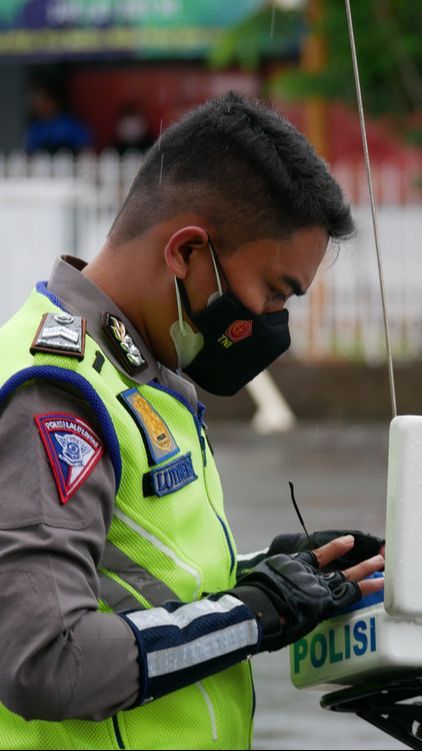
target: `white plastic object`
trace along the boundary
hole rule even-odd
[[[371,677],[375,678],[391,670],[422,669],[422,416],[400,416],[393,419],[390,426],[387,497],[385,586],[384,601],[354,610],[350,613],[321,623],[316,629],[290,647],[291,679],[296,688],[315,688],[322,690],[359,684]]]
[[[257,406],[257,410],[252,420],[252,425],[255,431],[262,434],[274,432],[281,432],[286,431],[293,427],[296,421],[295,417],[286,400],[268,371],[264,370],[245,386]]]
[[[388,615],[422,619],[422,583],[421,579],[422,565],[422,416],[400,416],[393,419],[390,425],[386,531],[385,605]]]

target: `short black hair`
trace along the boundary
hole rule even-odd
[[[148,153],[108,234],[112,242],[118,244],[137,237],[155,224],[187,211],[196,211],[216,227],[216,239],[222,252],[232,250],[249,241],[264,238],[279,238],[301,228],[316,226],[324,227],[331,238],[344,239],[354,234],[354,224],[349,205],[345,203],[341,189],[329,172],[326,164],[316,153],[305,137],[286,119],[260,101],[248,99],[234,91],[194,109],[178,122],[167,128]]]

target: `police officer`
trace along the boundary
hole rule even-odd
[[[64,749],[109,748],[247,748],[251,742],[253,695],[249,656],[285,646],[349,603],[380,586],[379,581],[360,581],[381,566],[379,539],[357,533],[358,547],[350,535],[321,534],[312,553],[301,536],[278,536],[266,551],[238,566],[235,543],[224,513],[221,487],[203,423],[204,408],[182,370],[211,393],[233,394],[288,348],[290,341],[285,300],[308,291],[330,239],[350,235],[354,224],[337,185],[305,139],[290,124],[262,105],[232,93],[199,108],[167,130],[148,154],[98,256],[90,264],[66,256],[57,261],[48,283],[40,281],[20,311],[1,329],[0,400],[1,501],[0,506],[0,748]]]

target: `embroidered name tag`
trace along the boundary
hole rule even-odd
[[[167,465],[153,469],[143,477],[143,488],[144,496],[156,495],[160,497],[173,493],[190,483],[198,479],[193,467],[191,453],[189,452]]]
[[[43,315],[30,349],[31,353],[40,352],[47,352],[60,355],[73,356],[81,360],[84,356],[86,324],[85,320],[78,316],[74,316],[65,312],[60,313],[48,313]]]
[[[35,421],[52,469],[61,502],[65,505],[81,486],[94,469],[104,452],[104,445],[87,423],[73,415],[58,413],[48,413],[34,416]]]
[[[146,446],[149,456],[150,464],[158,464],[163,461],[172,457],[180,451],[170,430],[164,420],[152,406],[139,392],[136,387],[120,393],[119,397],[137,423],[145,440]]]

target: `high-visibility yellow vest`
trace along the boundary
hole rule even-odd
[[[36,378],[68,384],[80,391],[99,416],[118,482],[113,519],[107,537],[106,548],[115,552],[98,571],[105,591],[127,593],[144,607],[158,605],[126,579],[119,568],[119,561],[128,559],[141,569],[146,569],[157,584],[157,589],[171,590],[183,603],[198,600],[203,594],[230,589],[235,583],[236,553],[235,544],[224,513],[222,492],[218,474],[199,419],[184,399],[157,384],[139,385],[119,371],[106,356],[100,374],[92,366],[100,346],[87,333],[84,359],[45,353],[30,354],[30,347],[43,313],[60,311],[51,300],[34,290],[22,308],[0,330],[0,351],[8,354],[0,360],[0,396],[11,392],[30,379]],[[0,705],[0,749],[241,749],[250,748],[254,699],[249,661],[244,662],[135,709],[123,711],[103,721],[67,720],[61,722],[27,721]],[[196,480],[163,497],[142,495],[142,477],[151,470],[141,430],[118,396],[130,388],[137,388],[140,394],[166,422],[182,455],[190,453]],[[114,609],[111,595],[98,603],[101,610]]]

